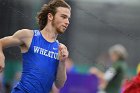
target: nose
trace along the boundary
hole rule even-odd
[[[66,19],[65,24],[68,25],[69,25],[69,19]]]

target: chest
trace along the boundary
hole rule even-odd
[[[54,60],[58,59],[58,44],[56,43],[42,42],[44,41],[38,40],[37,41],[33,41],[30,48],[30,52],[35,55],[42,57],[48,58],[51,59],[56,59]]]

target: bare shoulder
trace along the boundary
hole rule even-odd
[[[22,37],[20,38],[27,37],[32,37],[33,35],[33,30],[27,29],[22,29],[20,30],[19,30],[16,32],[15,33],[13,36],[18,37]]]
[[[16,31],[12,37],[18,40],[20,40],[18,41],[23,43],[19,45],[24,45],[29,46],[33,36],[33,30],[27,29],[20,29],[22,30],[18,30],[17,33]]]

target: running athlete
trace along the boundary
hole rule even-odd
[[[44,4],[40,12],[38,13],[37,18],[40,29],[38,30],[33,30],[25,29],[19,30],[12,35],[13,36],[8,36],[1,39],[0,40],[0,71],[2,71],[5,65],[4,60],[5,62],[5,57],[3,53],[3,49],[9,47],[15,46],[19,46],[21,50],[23,63],[23,69],[21,79],[17,85],[14,88],[11,93],[49,93],[52,87],[53,81],[58,89],[59,88],[63,87],[67,77],[66,75],[65,60],[67,59],[68,55],[69,54],[66,46],[60,43],[55,39],[57,39],[57,35],[60,34],[64,33],[69,24],[69,20],[71,13],[71,7],[63,0],[53,0],[48,3],[49,4]]]
[[[94,74],[99,78],[100,82],[99,87],[99,92],[97,93],[119,93],[121,86],[121,84],[123,80],[126,76],[127,65],[125,61],[127,57],[128,54],[126,49],[123,45],[117,44],[113,46],[109,49],[108,53],[109,52],[110,61],[112,62],[112,66],[109,67],[105,72],[105,73],[101,71],[95,67],[93,67],[90,69],[90,73]]]

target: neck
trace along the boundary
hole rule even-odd
[[[41,30],[42,35],[46,40],[50,42],[54,42],[56,39],[58,35],[58,34],[54,27],[51,26],[53,25],[48,25],[48,23],[42,31]]]

